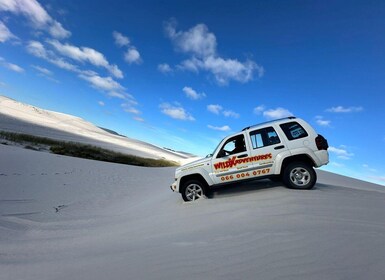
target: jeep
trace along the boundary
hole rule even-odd
[[[175,180],[171,187],[172,191],[181,193],[183,201],[194,201],[205,195],[214,187],[249,180],[268,178],[274,181],[282,181],[288,188],[299,189],[312,189],[318,179],[314,168],[327,164],[329,160],[327,140],[321,135],[317,134],[309,124],[300,118],[288,117],[244,128],[241,132],[236,133],[224,138],[213,152],[204,158],[177,168],[175,172]]]

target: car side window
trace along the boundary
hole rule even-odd
[[[250,132],[251,141],[254,149],[261,148],[263,147],[277,144],[281,142],[276,132],[273,127],[269,127],[261,129]]]
[[[246,148],[243,134],[239,135],[229,138],[222,147],[220,151],[218,153],[217,158],[221,158],[222,157],[239,153],[247,151],[246,150]]]
[[[306,131],[299,123],[295,122],[288,122],[290,123],[281,124],[280,126],[288,139],[289,140],[294,140],[306,137],[308,136],[308,133]]]

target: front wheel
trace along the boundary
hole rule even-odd
[[[297,162],[290,163],[285,169],[283,176],[283,180],[286,186],[290,188],[297,189],[301,189],[308,190],[313,188],[316,182],[317,178],[316,172],[312,167],[305,163]]]
[[[188,202],[197,200],[201,198],[205,195],[205,187],[200,181],[196,180],[190,180],[192,181],[187,181],[184,185],[181,193],[184,201]]]

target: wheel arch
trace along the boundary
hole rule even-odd
[[[298,154],[300,155],[295,155],[285,158],[282,163],[280,170],[280,174],[283,174],[283,172],[288,165],[293,162],[302,162],[307,164],[312,167],[315,167],[316,165],[312,158],[309,156],[305,154]]]
[[[185,176],[180,179],[180,186],[184,186],[184,184],[188,181],[193,180],[197,180],[203,183],[205,188],[208,189],[208,184],[204,177],[200,174],[198,173],[194,173],[196,174],[190,174]],[[183,188],[179,188],[179,192],[181,192]]]

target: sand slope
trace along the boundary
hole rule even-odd
[[[46,110],[30,105],[22,103],[0,95],[0,129],[12,132],[23,133],[60,140],[78,142],[89,144],[124,153],[145,157],[158,159],[162,158],[178,162],[182,164],[193,160],[190,155],[169,151],[145,142],[110,133],[80,118],[70,115]]]
[[[184,203],[179,195],[171,192],[168,186],[172,181],[175,168],[144,168],[92,161],[55,155],[0,145],[0,278],[5,280],[100,279],[314,279],[385,279],[385,192],[383,187],[318,170],[319,180],[314,190],[308,191],[291,190],[267,180],[221,189],[214,193],[213,198],[200,200],[194,203]]]

